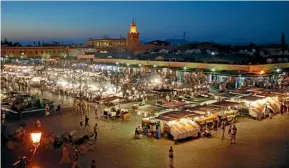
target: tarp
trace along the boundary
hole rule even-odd
[[[190,103],[186,102],[182,102],[172,101],[174,102],[170,102],[160,105],[159,106],[167,108],[176,108],[187,105],[192,104],[194,103],[192,103],[188,102]]]

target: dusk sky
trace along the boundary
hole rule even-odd
[[[89,38],[100,38],[105,35],[112,37],[126,36],[133,18],[136,19],[138,29],[141,41],[173,39],[183,39],[183,32],[186,32],[188,40],[195,41],[213,41],[223,43],[247,43],[251,42],[260,43],[280,43],[281,32],[284,32],[288,43],[289,33],[289,2],[96,2],[75,2],[2,2],[2,16],[1,27],[2,39],[7,38],[8,40],[24,42],[25,43],[35,41],[58,41],[79,43],[83,43]]]

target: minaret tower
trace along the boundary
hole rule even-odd
[[[133,21],[130,26],[130,29],[128,33],[127,40],[127,46],[129,50],[131,50],[139,46],[139,33],[137,32],[137,28],[136,23],[134,18]]]

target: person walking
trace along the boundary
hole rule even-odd
[[[232,145],[232,138],[231,134],[232,130],[232,126],[230,124],[228,131],[229,140]]]
[[[72,168],[79,168],[80,166],[78,162],[79,152],[79,151],[75,146],[74,148],[73,161]]]
[[[97,123],[96,123],[93,130],[94,130],[94,139],[96,140],[97,139],[98,131]]]
[[[221,125],[222,135],[222,139],[224,139],[225,131],[225,122],[222,122]]]
[[[231,132],[232,132],[232,139],[231,144],[235,144],[236,137],[237,131],[237,129],[235,125],[234,125]]]
[[[68,154],[69,156],[68,149],[68,148],[66,144],[64,144],[63,147],[63,152],[62,161],[61,159],[60,164],[66,163],[70,163],[70,160]]]
[[[50,113],[49,112],[50,108],[48,104],[47,103],[45,107],[46,115],[47,117]]]
[[[81,117],[80,122],[80,128],[84,127],[83,126],[83,121]]]
[[[88,123],[89,119],[86,114],[85,119],[85,127],[87,126],[91,127],[90,126]]]
[[[169,160],[170,158],[169,166],[172,168],[174,167],[174,161],[173,159],[174,157],[172,145],[169,150]]]

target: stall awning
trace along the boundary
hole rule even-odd
[[[183,102],[175,101],[173,102],[169,102],[158,106],[160,106],[166,108],[179,108],[179,107],[191,104],[194,104],[190,102]]]
[[[214,105],[224,107],[228,107],[231,106],[229,107],[235,106],[240,104],[241,103],[227,101],[224,101],[220,102],[216,102],[211,104]]]

